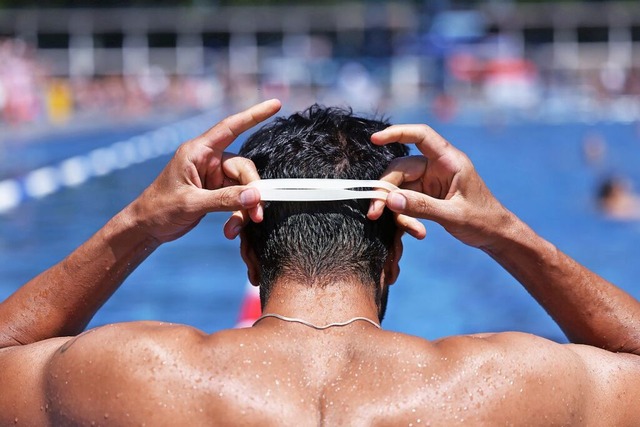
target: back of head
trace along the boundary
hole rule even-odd
[[[373,292],[378,292],[381,272],[396,231],[396,226],[392,214],[387,210],[379,220],[371,221],[366,216],[370,200],[348,200],[324,202],[266,202],[263,222],[248,224],[244,235],[257,256],[260,267],[260,288],[263,307],[275,281],[286,278],[306,283],[310,286],[325,286],[333,282],[353,279],[370,286]],[[399,143],[376,147],[369,141],[372,134],[389,126],[386,122],[353,116],[352,111],[336,108],[325,108],[315,105],[303,112],[294,114],[287,118],[279,118],[261,128],[248,139],[240,150],[240,155],[253,160],[262,179],[294,178],[379,179],[392,159],[408,154],[408,149]]]

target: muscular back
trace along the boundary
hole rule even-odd
[[[463,422],[473,425],[598,425],[606,415],[609,425],[633,424],[639,418],[637,398],[629,392],[640,380],[640,367],[634,356],[622,356],[582,346],[562,346],[530,335],[512,334],[451,338],[432,343],[417,338],[375,329],[362,323],[323,331],[273,321],[255,328],[225,331],[210,336],[188,327],[145,322],[115,325],[96,329],[71,340],[59,339],[46,342],[30,352],[30,367],[17,385],[35,392],[16,395],[12,406],[1,408],[0,424],[14,423],[64,425],[388,425],[451,425]],[[25,358],[25,354],[11,359],[1,359],[10,364]]]

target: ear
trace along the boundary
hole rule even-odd
[[[245,263],[247,267],[247,272],[250,283],[254,286],[259,286],[260,280],[260,269],[258,260],[254,250],[249,244],[245,236],[245,232],[243,230],[240,234],[240,250],[242,258]]]
[[[403,250],[403,244],[401,239],[404,233],[398,228],[394,236],[393,243],[384,265],[384,284],[389,286],[395,283],[400,273],[400,269],[399,262],[402,256]]]

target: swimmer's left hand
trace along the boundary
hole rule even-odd
[[[502,244],[504,235],[512,233],[518,228],[520,221],[495,198],[482,180],[468,156],[458,149],[427,125],[409,124],[407,125],[394,125],[372,135],[371,140],[374,144],[381,145],[396,142],[415,145],[422,155],[395,159],[380,179],[393,183],[402,189],[390,193],[386,201],[386,206],[395,213],[415,218],[421,218],[437,222],[453,236],[468,245],[490,251],[497,250],[494,246]],[[369,213],[369,218],[379,216],[383,207],[378,203],[374,202]]]
[[[176,239],[195,227],[206,213],[217,211],[245,211],[254,221],[260,221],[262,216],[259,191],[244,186],[260,177],[251,161],[231,154],[223,152],[240,134],[272,116],[280,109],[281,103],[277,100],[269,100],[254,106],[242,112],[226,118],[203,134],[181,145],[170,162],[156,179],[129,207],[135,221],[147,230],[150,235],[160,243]]]

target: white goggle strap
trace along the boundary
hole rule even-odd
[[[375,180],[320,179],[266,179],[252,182],[248,185],[258,189],[261,195],[261,201],[325,201],[359,199],[379,199],[386,200],[388,192],[398,189],[395,185],[385,181]],[[362,188],[372,188],[376,190],[354,190]]]

